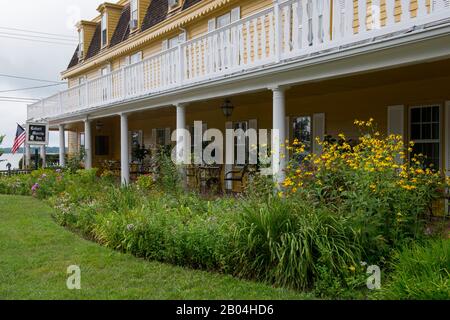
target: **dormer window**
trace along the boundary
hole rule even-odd
[[[180,6],[180,2],[182,1],[179,0],[168,0],[169,11],[175,9]]]
[[[101,39],[102,47],[106,46],[108,41],[107,32],[107,15],[105,12],[102,16],[101,21]]]
[[[78,31],[79,39],[78,56],[79,60],[83,59],[84,57],[84,31],[85,30],[81,29]]]
[[[138,27],[138,0],[131,0],[130,5],[130,29],[133,30],[137,29]]]

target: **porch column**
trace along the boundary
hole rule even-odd
[[[85,169],[92,169],[92,143],[91,126],[91,122],[88,118],[84,121],[85,129]]]
[[[178,164],[183,164],[185,159],[186,150],[185,150],[187,142],[185,138],[186,122],[186,104],[181,104],[181,103],[176,105],[176,127],[177,131],[176,132],[177,145],[176,149],[177,155],[176,159]],[[177,143],[181,140],[184,142],[181,144]]]
[[[63,124],[62,124],[60,125],[59,126],[59,161],[60,167],[65,167],[65,129]]]
[[[177,165],[179,165],[179,170],[183,186],[186,187],[187,185],[187,181],[186,172],[183,167],[183,164],[186,164],[187,156],[187,141],[185,133],[186,127],[186,108],[187,104],[180,103],[176,105],[176,157]],[[178,143],[183,140],[182,144]]]
[[[40,154],[42,161],[42,168],[46,168],[46,147],[45,145],[41,145],[40,148]]]
[[[285,106],[285,92],[287,88],[278,86],[271,88],[273,95],[273,121],[272,144],[272,162],[273,176],[274,182],[281,184],[285,179],[285,173],[284,171],[286,167],[285,153],[286,129],[286,124],[285,119],[286,115]]]
[[[25,157],[23,161],[24,161],[23,168],[26,169],[30,169],[31,167],[31,149],[29,144],[25,142]]]
[[[121,177],[122,185],[128,185],[130,181],[129,157],[128,142],[128,115],[121,113],[120,116],[120,124],[121,150]]]

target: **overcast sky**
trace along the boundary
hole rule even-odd
[[[69,45],[36,42],[7,38],[24,33],[6,28],[23,29],[46,33],[59,34],[78,37],[73,25],[81,19],[88,20],[94,18],[97,14],[96,8],[104,1],[92,0],[0,0],[1,9],[0,14],[0,74],[57,81],[61,81],[60,72],[65,70],[77,45],[76,41]],[[26,120],[26,103],[0,102],[0,134],[6,135],[2,147],[11,147],[16,132],[16,123],[23,124]],[[0,97],[12,97],[43,98],[65,88],[65,85],[57,87],[25,91],[9,92],[0,92]],[[45,85],[49,83],[15,79],[0,76],[0,91],[10,90]],[[58,146],[57,133],[50,135],[50,146]]]

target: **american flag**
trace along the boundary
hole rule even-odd
[[[17,129],[15,138],[13,146],[11,151],[14,155],[23,143],[24,144],[26,136],[26,134],[24,128],[19,125],[17,125]]]

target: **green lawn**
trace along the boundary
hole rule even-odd
[[[303,299],[312,297],[291,291],[273,288],[262,284],[240,280],[224,275],[186,269],[165,264],[141,260],[129,255],[119,253],[85,240],[57,225],[51,218],[51,209],[42,202],[29,197],[9,196],[0,195],[0,299]],[[66,268],[71,265],[78,265],[81,269],[81,290],[68,290],[66,286]]]

